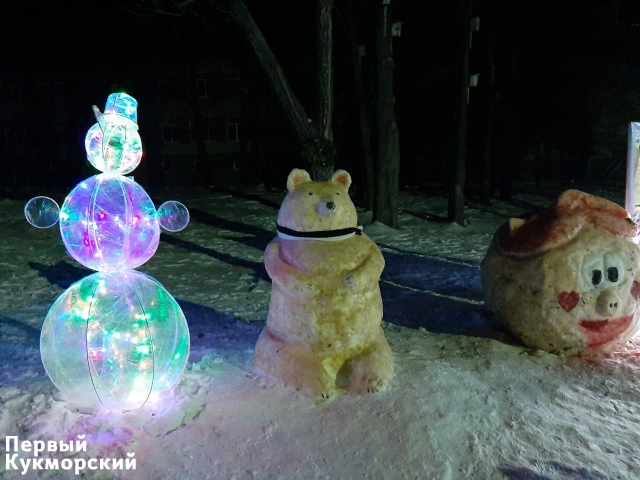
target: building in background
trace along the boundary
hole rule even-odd
[[[95,120],[90,106],[95,105],[102,110],[108,94],[117,91],[126,91],[139,101],[138,118],[144,153],[143,162],[132,174],[141,182],[152,185],[222,185],[265,182],[275,162],[292,156],[291,138],[287,122],[254,63],[245,60],[217,61],[175,64],[141,69],[118,69],[118,77],[95,76],[90,70],[54,69],[39,68],[38,72],[0,73],[0,165],[5,174],[0,180],[0,184],[9,186],[73,184],[94,171],[86,159],[84,136]]]

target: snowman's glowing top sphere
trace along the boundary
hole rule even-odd
[[[169,390],[178,382],[187,362],[189,354],[189,331],[183,312],[175,300],[159,282],[135,270],[113,274],[100,272],[90,275],[75,283],[60,295],[47,314],[42,329],[40,345],[43,364],[53,383],[75,404],[90,407],[102,405],[115,412],[138,408]]]
[[[125,174],[134,170],[140,162],[142,155],[142,146],[137,124],[137,101],[132,97],[124,93],[115,93],[108,96],[104,113],[102,114],[97,107],[93,107],[98,122],[89,129],[85,138],[85,147],[88,159],[95,168],[103,172],[111,172]]]
[[[70,255],[81,264],[94,270],[111,272],[135,268],[146,262],[156,251],[160,235],[160,228],[155,208],[151,199],[142,187],[131,179],[115,173],[103,173],[89,178],[76,186],[67,197],[61,208],[60,215],[60,228],[62,239]]]

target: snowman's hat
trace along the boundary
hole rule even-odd
[[[126,118],[137,124],[137,108],[138,102],[131,96],[125,93],[113,93],[108,96],[104,111],[102,114],[96,106],[93,107],[98,122],[101,123],[101,115],[114,114]]]

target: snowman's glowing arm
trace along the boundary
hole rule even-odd
[[[57,203],[51,198],[43,196],[35,197],[28,201],[24,209],[24,214],[27,221],[33,226],[37,228],[48,228],[54,226],[58,221],[60,217],[60,209]]]
[[[189,211],[185,205],[176,201],[167,201],[160,206],[157,211],[158,220],[161,227],[165,230],[171,232],[177,232],[183,230],[188,225],[190,218]]]
[[[102,131],[104,132],[106,128],[107,124],[102,114],[97,106],[93,105],[92,108],[93,111],[97,121]]]

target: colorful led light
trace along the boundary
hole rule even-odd
[[[98,108],[94,106],[94,113],[98,122],[89,129],[85,138],[85,147],[88,159],[95,168],[103,172],[111,172],[126,174],[134,170],[140,162],[142,155],[142,149],[141,140],[138,132],[136,107],[137,101],[125,93],[109,94],[104,114],[101,114]]]
[[[49,311],[43,324],[40,344],[43,362],[51,381],[77,403],[89,405],[100,403],[111,410],[122,411],[140,407],[148,398],[171,388],[178,382],[187,362],[189,350],[189,332],[183,313],[176,301],[158,281],[140,272],[130,271],[127,280],[119,273],[97,272],[78,281],[60,295]],[[162,382],[154,380],[162,376],[166,379]],[[133,388],[138,395],[129,396]],[[69,310],[69,302],[77,305]],[[143,320],[130,321],[140,316]],[[142,384],[140,378],[149,378]],[[100,287],[99,282],[104,282],[104,288]],[[146,390],[146,398],[140,394]],[[148,316],[154,321],[144,320]],[[93,292],[89,297],[85,292]],[[162,303],[156,302],[161,297]]]
[[[103,173],[89,178],[80,186],[74,188],[62,205],[60,219],[60,228],[62,239],[70,255],[81,264],[96,271],[116,271],[138,267],[151,258],[157,249],[160,235],[160,228],[152,200],[141,186],[131,179],[119,174]]]

